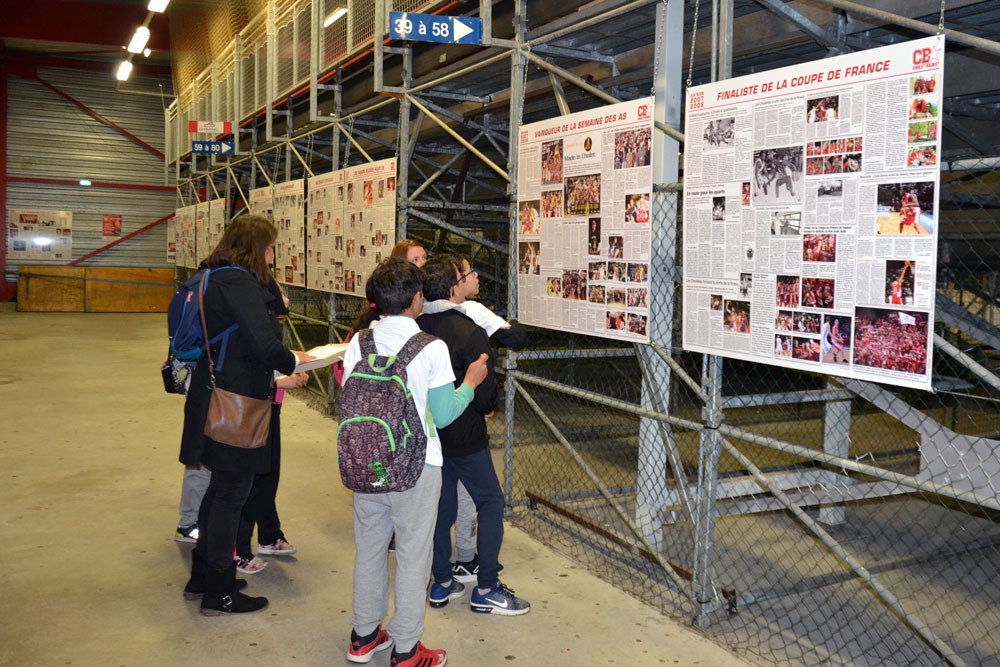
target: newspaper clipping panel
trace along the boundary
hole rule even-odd
[[[635,342],[648,342],[651,233],[653,100],[649,98],[612,105],[526,125],[521,129],[518,162],[517,229],[518,319],[524,323],[553,329]]]
[[[364,297],[367,278],[378,264],[388,257],[395,243],[397,166],[395,157],[315,176],[309,180],[308,218],[307,223],[309,288]]]
[[[683,347],[688,350],[916,388],[930,389],[937,245],[943,37],[939,36],[691,88],[687,100],[683,228],[684,279]]]

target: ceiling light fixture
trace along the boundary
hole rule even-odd
[[[147,58],[151,55],[151,49],[147,48],[146,47],[143,51],[143,56]]]
[[[168,4],[169,4],[170,0],[150,0],[147,9],[152,12],[158,13],[162,13],[166,9]]]
[[[91,180],[87,179],[80,179],[79,184],[81,186],[91,186],[92,184]]]
[[[334,23],[341,18],[346,14],[348,10],[344,6],[339,8],[335,9],[333,13],[324,20],[323,26],[324,28],[329,27]]]
[[[116,76],[117,81],[127,81],[131,73],[133,67],[131,62],[127,60],[121,62],[117,71]]]
[[[138,26],[127,48],[128,52],[137,54],[142,52],[146,46],[150,36],[150,32],[148,28],[144,26]]]

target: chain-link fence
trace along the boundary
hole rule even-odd
[[[653,293],[666,301],[651,309],[654,344],[635,349],[580,339],[567,346],[537,335],[532,349],[512,357],[508,372],[509,496],[515,523],[615,584],[673,617],[694,622],[719,641],[755,663],[799,665],[1000,665],[998,562],[1000,557],[998,433],[995,253],[991,231],[993,171],[969,163],[960,175],[942,177],[942,254],[933,392],[929,393],[687,353],[679,349],[680,292],[677,285],[679,205],[676,193],[660,191],[655,198],[656,239]]]

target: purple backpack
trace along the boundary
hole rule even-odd
[[[421,331],[411,337],[395,356],[380,355],[375,347],[373,329],[363,329],[357,335],[362,356],[344,383],[340,398],[340,422],[337,433],[339,468],[344,486],[353,491],[363,493],[382,493],[408,490],[416,484],[424,467],[427,437],[407,383],[406,367],[425,346],[438,338]]]

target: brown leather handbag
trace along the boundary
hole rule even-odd
[[[206,271],[202,279],[198,294],[200,315],[209,367],[212,389],[204,430],[204,435],[219,443],[241,448],[253,449],[265,446],[268,442],[273,400],[253,398],[234,393],[217,387],[215,382],[214,365],[208,343],[209,337],[204,312],[203,298],[208,272]]]

